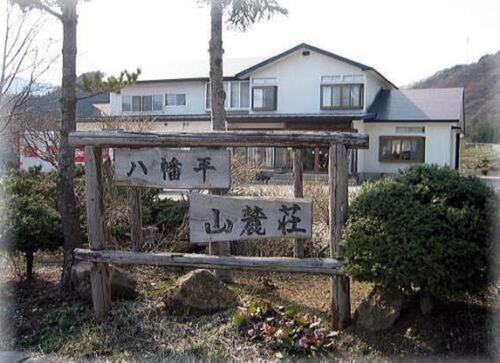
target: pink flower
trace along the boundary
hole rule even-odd
[[[284,337],[284,333],[282,329],[280,329],[276,331],[274,335],[274,337],[280,340]]]
[[[325,338],[325,335],[322,329],[316,329],[314,332],[314,336],[317,340],[321,340]]]
[[[289,320],[291,321],[288,321],[285,323],[286,327],[292,327],[294,324],[294,320]]]
[[[252,337],[253,336],[255,332],[254,329],[249,329],[247,332],[248,336]]]
[[[266,323],[264,323],[261,328],[261,329],[264,333],[268,334],[271,328],[271,326]]]
[[[306,337],[304,336],[300,338],[298,343],[299,347],[303,349],[307,349],[309,345],[308,346],[308,341]]]

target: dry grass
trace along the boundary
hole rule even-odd
[[[276,351],[240,337],[230,325],[232,310],[201,317],[176,317],[166,314],[160,301],[165,291],[186,270],[148,267],[132,267],[127,269],[139,282],[139,298],[135,301],[114,301],[111,318],[101,324],[94,322],[91,303],[80,300],[73,295],[62,293],[58,287],[61,255],[57,253],[39,255],[36,262],[36,280],[30,283],[21,281],[6,264],[2,264],[4,274],[1,282],[2,312],[8,320],[10,328],[0,342],[0,350],[16,349],[29,351],[54,357],[70,357],[76,359],[108,359],[112,361],[148,360],[152,361],[171,360],[187,361],[228,359],[233,360],[276,360]],[[428,317],[421,317],[412,306],[408,309],[394,327],[382,334],[372,334],[351,328],[339,334],[331,351],[321,357],[326,360],[338,358],[384,361],[391,359],[412,358],[443,359],[447,357],[492,357],[496,349],[488,335],[490,319],[487,309],[498,309],[493,300],[477,299],[473,301],[442,304]],[[328,277],[304,275],[237,273],[232,287],[242,301],[260,297],[320,316],[326,324],[329,320],[329,301],[330,283]],[[353,311],[370,289],[370,285],[353,282],[351,291]]]

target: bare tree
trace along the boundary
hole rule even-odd
[[[33,93],[41,92],[43,87],[38,81],[54,62],[56,57],[48,57],[51,42],[44,41],[44,48],[41,47],[40,31],[43,25],[43,18],[39,16],[32,16],[15,8],[10,1],[5,1],[5,16],[1,39],[0,88],[0,135],[3,145],[2,156],[7,159],[6,154],[16,155],[18,150],[14,150],[19,134],[19,127],[13,120],[17,120],[23,112],[28,99]]]
[[[61,22],[63,33],[62,56],[61,110],[60,138],[58,154],[58,181],[57,185],[58,195],[58,205],[62,220],[64,239],[63,249],[64,255],[63,268],[61,282],[63,288],[70,289],[71,285],[71,269],[74,260],[73,253],[74,249],[81,246],[81,237],[79,221],[80,214],[74,190],[74,176],[75,172],[74,161],[74,147],[69,146],[68,139],[69,133],[76,130],[76,109],[77,97],[76,92],[77,84],[76,67],[77,45],[77,24],[78,20],[77,7],[79,0],[10,0],[19,5],[22,9],[27,11],[35,9],[40,10],[51,15]],[[131,80],[137,79],[134,75]]]

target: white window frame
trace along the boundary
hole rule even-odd
[[[175,91],[173,92],[165,92],[163,96],[163,102],[164,106],[166,109],[185,108],[188,106],[188,101],[187,92],[179,91]],[[183,105],[167,105],[167,95],[169,94],[175,94],[176,96],[180,94],[183,94],[185,99],[185,104]]]
[[[233,81],[224,81],[224,84],[227,85],[226,99],[225,102],[225,109],[230,110],[249,110],[251,107],[251,85],[249,80],[237,80]],[[241,107],[241,83],[248,83],[249,86],[248,105],[247,107]],[[239,97],[238,104],[235,108],[231,106],[232,90],[233,83],[238,83],[239,91]],[[209,92],[208,88],[210,83],[205,81],[205,110],[210,111],[211,109],[209,101],[207,98]]]

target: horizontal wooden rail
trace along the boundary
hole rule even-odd
[[[302,258],[304,259],[281,257],[257,257],[235,256],[220,256],[196,254],[162,253],[148,253],[101,250],[75,249],[74,254],[76,259],[93,262],[132,265],[144,265],[220,269],[293,273],[325,274],[330,275],[340,274],[341,262],[334,259]]]
[[[69,138],[70,145],[75,147],[82,146],[107,147],[251,147],[255,146],[268,147],[295,147],[299,148],[312,147],[327,147],[333,144],[342,144],[350,148],[368,148],[368,135],[364,134],[347,132],[325,132],[303,131],[299,132],[281,131],[246,131],[202,132],[164,133],[160,134],[154,133],[141,133],[118,131],[110,131],[96,132],[79,131],[70,133]]]

